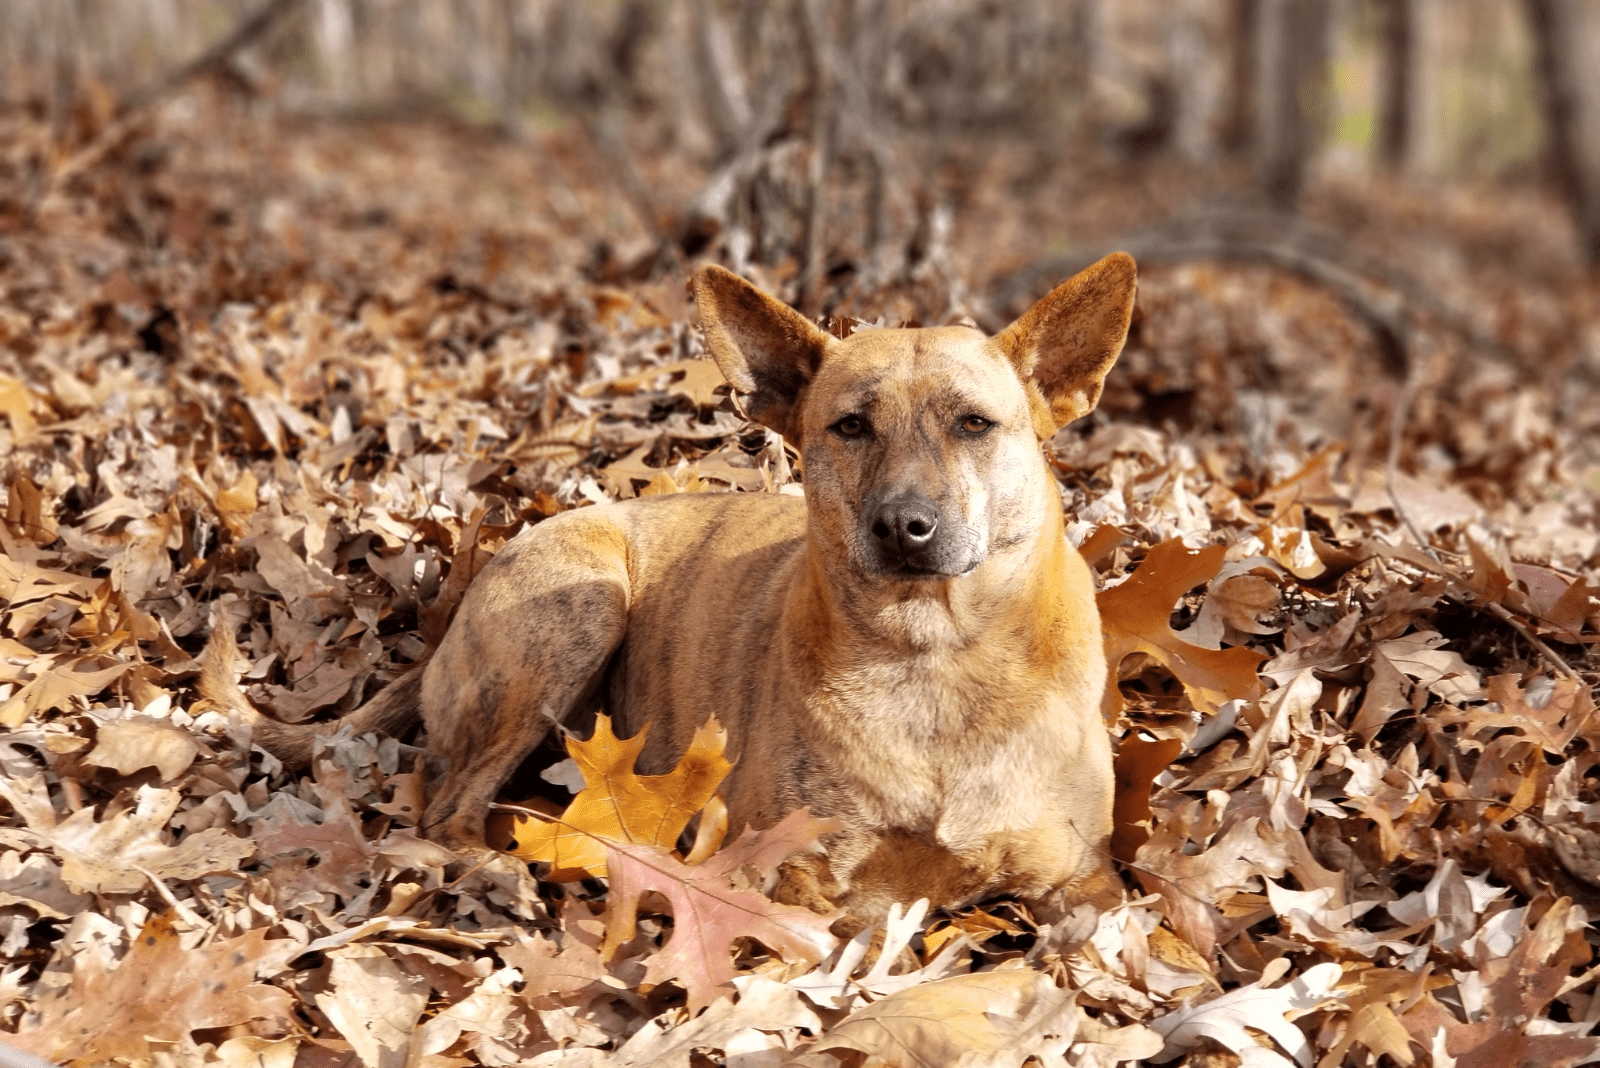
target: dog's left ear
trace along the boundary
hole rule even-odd
[[[1034,403],[1036,429],[1042,439],[1092,410],[1102,394],[1103,382],[1124,346],[1138,286],[1134,259],[1119,251],[1104,258],[1057,286],[994,339],[1026,382],[1031,382],[1043,396]]]
[[[800,399],[819,366],[831,338],[798,312],[765,293],[737,275],[713,264],[698,270],[693,283],[707,347],[725,378],[736,390],[749,395],[746,405],[750,417],[782,435],[793,447],[800,448]]]

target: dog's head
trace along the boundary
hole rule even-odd
[[[972,572],[991,554],[1034,537],[1039,529],[1041,508],[1059,508],[1040,456],[1039,443],[1093,408],[1125,339],[1135,296],[1136,274],[1133,258],[1117,252],[1058,286],[994,338],[967,327],[861,330],[844,340],[832,338],[797,312],[719,266],[702,267],[694,282],[709,351],[728,380],[743,395],[749,416],[776,431],[801,452],[812,534],[836,545],[854,567],[865,574],[905,580],[950,578]]]

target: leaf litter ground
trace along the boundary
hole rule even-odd
[[[517,864],[448,880],[446,854],[417,834],[428,768],[408,740],[335,737],[301,778],[250,746],[238,712],[251,705],[292,721],[350,710],[437,641],[469,580],[516,531],[560,510],[655,492],[798,492],[783,449],[736,416],[701,354],[680,272],[616,287],[596,282],[594,241],[641,241],[580,138],[557,130],[529,152],[435,126],[349,131],[279,122],[225,101],[189,98],[59,189],[28,182],[46,134],[23,114],[7,116],[0,316],[3,632],[0,636],[0,1039],[62,1063],[469,1065],[1069,1064],[1570,1065],[1600,1058],[1592,915],[1600,904],[1600,720],[1594,705],[1599,471],[1591,290],[1549,241],[1548,207],[1519,200],[1500,231],[1470,197],[1423,204],[1401,190],[1329,188],[1311,208],[1401,260],[1400,221],[1423,217],[1461,253],[1430,280],[1526,362],[1477,358],[1441,333],[1414,365],[1395,467],[1385,462],[1397,396],[1370,342],[1326,294],[1260,268],[1195,265],[1146,269],[1134,335],[1098,414],[1049,443],[1075,540],[1095,566],[1118,679],[1105,708],[1119,738],[1117,850],[1129,903],[1041,928],[1006,902],[946,916],[909,901],[882,929],[845,941],[761,896],[765,875],[823,829],[803,815],[722,849],[714,811],[679,841],[721,771],[714,731],[678,777],[638,778],[608,734],[550,751],[496,826],[570,882],[538,882]],[[967,202],[973,269],[994,269],[991,219],[1019,210],[977,182]],[[908,290],[883,305],[937,317]]]

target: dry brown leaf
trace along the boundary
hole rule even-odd
[[[829,927],[838,914],[824,916],[799,907],[776,904],[756,890],[740,888],[736,882],[746,868],[765,874],[794,854],[814,847],[819,837],[839,828],[837,821],[812,817],[807,809],[799,809],[773,827],[758,832],[750,830],[702,865],[689,867],[661,848],[644,844],[605,844],[610,878],[606,937],[601,955],[609,957],[634,936],[641,896],[652,890],[666,899],[674,919],[674,932],[668,943],[649,958],[644,983],[652,985],[674,978],[686,988],[691,1014],[699,1011],[722,994],[737,973],[732,961],[735,941],[750,938],[791,962],[816,963],[836,945]]]
[[[350,945],[330,951],[329,990],[315,995],[316,1005],[351,1045],[363,1064],[377,1068],[405,1064],[404,1054],[418,1020],[428,1001],[428,984],[422,977],[405,972],[381,947],[370,945]]]
[[[78,892],[132,893],[149,887],[149,874],[162,879],[187,880],[234,869],[257,851],[254,843],[236,837],[221,828],[210,828],[185,835],[177,845],[168,845],[163,832],[183,797],[176,791],[141,785],[135,796],[137,804],[132,811],[121,811],[96,823],[94,810],[88,807],[72,813],[47,834],[63,864],[62,875],[68,886]]]
[[[94,748],[84,760],[91,765],[112,769],[125,776],[146,767],[156,768],[163,783],[174,779],[191,765],[200,751],[200,746],[192,733],[168,721],[142,716],[108,721],[100,726]]]
[[[6,416],[10,422],[14,441],[18,445],[25,445],[33,439],[37,432],[37,423],[31,413],[31,393],[23,382],[13,377],[0,375],[0,413]]]
[[[24,537],[40,546],[48,545],[56,540],[59,527],[51,506],[38,486],[29,478],[19,475],[9,483],[6,511],[6,522],[14,528]]]
[[[364,835],[361,821],[351,806],[347,794],[348,772],[331,761],[318,763],[314,788],[322,806],[322,820],[316,823],[307,822],[286,807],[257,822],[251,833],[254,841],[267,856],[278,857],[300,851],[309,851],[315,860],[315,865],[302,869],[303,885],[334,893],[346,892],[364,875],[372,870],[378,850]]]
[[[1103,710],[1109,723],[1114,722],[1122,705],[1117,683],[1117,670],[1125,656],[1142,651],[1159,661],[1181,682],[1195,709],[1212,715],[1227,700],[1257,698],[1263,691],[1255,670],[1265,657],[1248,649],[1207,650],[1184,640],[1170,628],[1170,616],[1179,597],[1209,580],[1220,568],[1226,551],[1219,545],[1191,551],[1176,538],[1152,547],[1145,559],[1125,581],[1096,595],[1104,632],[1110,678]]]
[[[1130,863],[1150,835],[1151,808],[1149,800],[1154,778],[1174,760],[1183,749],[1183,743],[1176,739],[1146,739],[1130,734],[1119,741],[1115,763],[1115,790],[1113,810],[1113,832],[1110,846],[1113,858]]]
[[[254,472],[247,467],[231,487],[216,494],[216,506],[218,514],[224,525],[235,538],[243,537],[249,530],[251,517],[258,507],[259,482]]]
[[[53,654],[37,658],[28,669],[33,677],[21,681],[22,685],[0,707],[0,726],[14,729],[35,714],[68,707],[73,697],[85,697],[99,693],[135,665],[130,661],[88,671],[73,670],[75,666],[92,663],[102,659],[97,656],[66,658]]]
[[[708,359],[691,359],[651,368],[579,391],[593,396],[605,389],[621,393],[631,393],[643,390],[654,390],[664,375],[672,377],[664,390],[670,394],[681,394],[688,397],[699,407],[711,407],[719,403],[718,389],[726,390],[727,382],[715,363]]]
[[[1074,1036],[1079,1012],[1072,992],[1057,987],[1047,976],[1024,967],[950,977],[901,990],[854,1012],[806,1051],[812,1055],[829,1049],[855,1049],[867,1054],[870,1062],[892,1068],[912,1068],[973,1063],[1019,1068],[1034,1051],[1025,1039],[1061,1038],[1065,1046]],[[1030,1028],[1042,1033],[1029,1036]]]
[[[1476,962],[1485,982],[1484,1010],[1475,1021],[1463,1023],[1430,994],[1400,1018],[1407,1030],[1425,1048],[1434,1049],[1441,1038],[1443,1051],[1455,1058],[1455,1068],[1503,1068],[1508,1065],[1539,1065],[1545,1068],[1562,1068],[1591,1062],[1600,1052],[1600,1038],[1588,1036],[1588,1022],[1558,1023],[1544,1019],[1545,1008],[1562,991],[1569,978],[1568,966],[1558,957],[1569,921],[1584,925],[1583,910],[1574,908],[1570,899],[1559,899],[1506,957]]]
[[[289,939],[267,940],[265,929],[193,949],[183,949],[169,913],[149,919],[118,966],[107,974],[90,955],[75,964],[71,986],[58,988],[54,996],[40,999],[35,1019],[25,1021],[19,1033],[5,1037],[20,1049],[70,1065],[101,1065],[118,1058],[148,1064],[156,1047],[186,1037],[190,1031],[262,1020],[289,1020],[294,1002],[288,991],[255,983],[256,976],[274,974],[302,945]]]

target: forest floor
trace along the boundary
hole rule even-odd
[[[746,864],[808,843],[803,819],[692,865],[646,844],[607,846],[612,870],[654,858],[661,896],[608,903],[594,865],[561,883],[502,873],[446,878],[447,855],[415,831],[426,781],[419,749],[394,739],[336,737],[304,777],[249,746],[248,709],[295,721],[349,711],[437,643],[469,578],[521,528],[563,510],[655,492],[781,491],[792,476],[733,407],[702,351],[682,263],[654,266],[649,233],[574,127],[514,145],[439,121],[366,125],[291,118],[200,94],[184,98],[41,182],[48,131],[23,109],[0,113],[0,598],[0,1039],[60,1063],[468,1065],[1072,1064],[1572,1065],[1600,1058],[1595,915],[1600,906],[1600,286],[1575,263],[1557,205],[1520,188],[1444,188],[1327,177],[1307,197],[1305,220],[1416,277],[1470,328],[1420,312],[1401,367],[1330,292],[1279,268],[1198,261],[1146,266],[1132,335],[1098,411],[1048,442],[1074,539],[1095,567],[1118,677],[1119,830],[1128,903],[1041,928],[1015,903],[896,917],[879,941],[845,943],[759,897]],[[836,326],[988,313],[982,296],[1038,257],[1105,242],[1214,191],[1228,176],[1160,160],[1133,164],[1011,147],[952,162],[956,216],[944,276],[830,307]],[[548,813],[585,786],[554,742],[509,796]],[[645,170],[661,201],[686,202],[705,175],[667,155]],[[598,734],[572,755],[628,774],[626,745]],[[756,278],[778,290],[794,276],[780,267]]]

